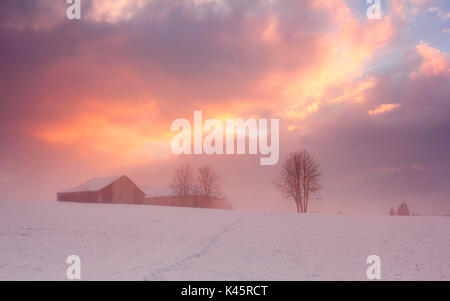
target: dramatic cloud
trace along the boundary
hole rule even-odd
[[[446,136],[450,130],[449,55],[450,45],[441,42],[446,24],[433,23],[440,33],[411,30],[424,18],[430,22],[444,22],[448,4],[437,1],[413,0],[393,0],[383,7],[382,20],[366,20],[366,5],[356,5],[351,1],[176,0],[172,1],[152,0],[83,1],[82,20],[65,20],[65,1],[26,1],[6,0],[0,2],[0,88],[2,92],[0,107],[0,137],[6,146],[1,149],[0,198],[53,198],[55,191],[90,177],[116,173],[127,173],[143,184],[167,184],[173,168],[183,160],[211,162],[223,175],[224,188],[236,207],[246,209],[286,209],[272,185],[278,167],[261,169],[252,157],[175,158],[170,151],[170,123],[177,118],[192,118],[194,110],[202,110],[205,118],[281,118],[281,156],[297,148],[309,148],[321,164],[324,181],[322,200],[317,202],[316,211],[336,211],[344,202],[351,209],[367,195],[380,203],[379,210],[384,210],[387,202],[414,195],[419,207],[425,200],[449,207],[442,200],[449,197],[448,188],[438,186],[450,176],[448,156],[450,145]],[[17,196],[13,190],[24,185],[31,188]],[[411,192],[408,187],[411,183],[417,184]]]

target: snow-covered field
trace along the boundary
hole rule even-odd
[[[80,256],[82,280],[365,280],[367,267],[366,258],[373,253],[381,258],[381,280],[450,280],[450,217],[417,217],[300,215],[293,213],[264,213],[127,205],[86,204],[45,202],[0,202],[0,280],[64,280],[66,273],[66,258],[73,254]]]

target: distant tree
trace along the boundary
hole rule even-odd
[[[173,192],[179,197],[181,201],[186,201],[187,197],[194,192],[194,177],[192,169],[189,164],[186,164],[175,170],[174,176],[172,182],[170,186]]]
[[[410,216],[411,214],[409,209],[406,203],[404,202],[402,202],[399,206],[397,210],[397,213],[395,213],[399,216]]]
[[[395,216],[396,214],[393,208],[391,206],[389,213],[390,216]]]
[[[279,178],[275,182],[275,184],[280,191],[287,197],[291,198],[295,201],[298,213],[307,213],[309,201],[310,201],[311,197],[321,189],[320,180],[319,165],[314,160],[310,153],[304,149],[290,154],[284,163]]]
[[[206,197],[216,197],[220,196],[220,190],[218,180],[219,182],[219,177],[216,172],[209,165],[205,165],[198,168],[197,183],[200,195]]]

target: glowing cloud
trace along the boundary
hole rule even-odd
[[[423,60],[418,72],[412,72],[410,77],[416,77],[420,75],[428,75],[426,76],[436,75],[442,73],[450,73],[450,56],[446,53],[442,52],[439,50],[430,46],[426,43],[422,41],[419,45],[416,46],[416,50]]]
[[[136,12],[147,4],[150,0],[117,0],[113,1],[109,0],[94,0],[92,9],[89,14],[88,18],[94,21],[104,21],[112,23],[132,18]]]
[[[70,120],[63,123],[55,123],[42,125],[32,130],[34,136],[46,142],[76,149],[86,159],[96,159],[101,158],[101,162],[110,160],[108,164],[120,162],[115,165],[124,165],[170,157],[169,140],[171,135],[168,129],[161,127],[158,122],[152,121],[157,118],[157,110],[153,102],[139,105],[113,104],[93,101],[86,104],[88,108]]]
[[[400,104],[383,104],[378,107],[372,110],[369,110],[368,113],[371,116],[377,115],[385,113],[390,112],[399,108],[400,106]]]

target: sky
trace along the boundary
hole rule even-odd
[[[368,5],[365,0],[308,1],[280,0],[83,0],[81,20],[67,20],[65,1],[43,0],[2,0],[0,6],[0,200],[55,200],[57,191],[77,185],[94,177],[126,174],[140,186],[169,185],[175,168],[187,162],[194,167],[210,164],[220,174],[222,191],[238,210],[295,211],[294,201],[283,198],[273,184],[287,155],[299,149],[307,149],[320,165],[323,189],[311,203],[310,210],[317,213],[384,214],[401,202],[408,202],[411,211],[423,214],[450,214],[450,2],[443,0],[381,0],[381,20],[368,20],[366,16]],[[199,155],[175,156],[170,149],[170,143],[175,134],[169,129],[176,118],[193,119],[194,110],[202,110],[205,118],[276,118],[280,120],[280,163],[273,166],[259,166],[259,156]]]

